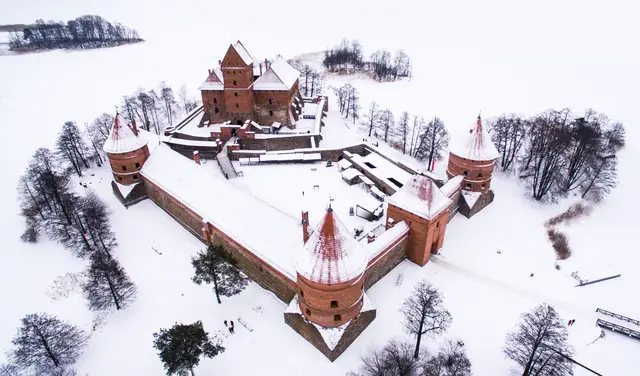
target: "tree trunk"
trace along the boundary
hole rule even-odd
[[[192,366],[190,369],[191,376],[195,376]]]
[[[421,319],[419,329],[418,331],[416,345],[414,353],[414,359],[418,359],[419,355],[420,346],[422,333],[422,330],[424,322],[424,314]]]
[[[59,367],[60,363],[57,357],[52,351],[47,341],[44,337],[40,330],[37,326],[33,325],[34,328],[41,340],[42,344],[45,349],[47,353],[47,355],[53,362],[55,366],[55,367]]]
[[[221,300],[219,294],[217,280],[217,270],[216,272],[214,268],[213,283],[214,281],[214,289],[218,303],[221,304]]]
[[[107,272],[106,271],[106,266],[103,262],[103,267],[105,267],[104,275],[107,280],[110,290],[111,293],[114,300],[115,306],[116,304],[116,309],[120,311],[121,307],[119,303],[119,298],[117,294],[110,278]]]

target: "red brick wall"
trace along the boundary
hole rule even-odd
[[[286,303],[290,302],[297,290],[295,282],[263,261],[257,256],[213,225],[207,224],[209,239],[204,239],[202,230],[204,226],[202,217],[190,209],[149,180],[144,179],[148,195],[157,205],[168,213],[195,236],[205,243],[221,244],[238,263],[239,267],[254,281],[273,293]]]
[[[261,124],[269,125],[275,121],[285,124],[289,124],[291,122],[289,116],[289,105],[291,102],[292,96],[291,92],[281,91],[254,91],[254,98],[255,102],[254,109],[256,117],[256,121]],[[271,99],[271,104],[269,104],[269,99]]]
[[[408,240],[408,234],[407,236],[400,238],[377,256],[369,262],[364,276],[365,282],[365,290],[367,290],[388,273],[406,257],[406,248]]]
[[[299,275],[298,276],[298,299],[301,311],[307,319],[320,325],[331,327],[339,326],[352,319],[360,312],[363,302],[362,298],[364,289],[364,278],[360,277],[341,284],[330,285],[315,283]],[[331,303],[333,301],[337,302],[337,306],[332,308]],[[336,315],[340,316],[336,321]]]
[[[460,157],[450,152],[447,170],[447,175],[450,179],[454,176],[462,175],[463,177],[462,189],[481,192],[489,190],[495,161],[475,161]]]
[[[209,120],[213,122],[222,122],[228,119],[226,114],[227,108],[225,101],[225,96],[223,91],[201,90],[202,101],[205,109],[209,114]],[[215,111],[217,107],[218,112]]]
[[[424,265],[429,261],[433,243],[437,244],[434,251],[439,250],[442,246],[449,215],[448,216],[449,209],[445,210],[437,217],[430,221],[390,204],[387,209],[387,224],[389,217],[393,219],[395,223],[405,220],[410,228],[409,236],[406,248],[407,258],[418,265]]]
[[[144,147],[127,153],[106,153],[110,164],[114,179],[117,182],[124,185],[129,185],[141,181],[141,175],[138,173],[149,156],[149,151],[146,145]]]

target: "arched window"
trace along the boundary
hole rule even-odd
[[[218,107],[215,107],[214,109],[214,113],[217,113],[215,114],[219,113],[219,111]]]
[[[486,188],[486,184],[482,184],[482,188],[485,189]]]
[[[234,94],[235,97],[238,97],[238,93],[236,91]]]
[[[341,315],[337,314],[338,315],[334,315],[334,321],[341,321]]]
[[[271,109],[269,112],[269,116],[273,116],[273,112]]]
[[[464,171],[463,175],[466,176],[468,176],[468,171]]]
[[[300,289],[299,292],[300,296],[303,297],[304,297],[304,293],[302,289]]]
[[[233,82],[234,87],[235,86],[237,86],[237,82],[235,79]]]
[[[216,104],[217,104],[217,98],[213,98],[213,103]]]
[[[471,189],[471,184],[469,183],[467,183],[466,186],[467,189]]]
[[[236,108],[239,108],[239,104],[237,102],[235,105]]]
[[[133,177],[134,180],[137,180],[138,179],[138,175],[136,174],[134,174]]]
[[[272,101],[271,97],[270,99],[269,97],[268,102],[270,105],[273,104]]]
[[[332,300],[334,301],[331,301],[330,306],[332,308],[337,308],[338,306],[338,302],[336,300]]]
[[[479,178],[483,176],[484,175],[480,172],[479,174],[478,172],[478,176]]]
[[[311,316],[311,312],[310,309],[307,308],[305,311],[305,312],[307,316]]]

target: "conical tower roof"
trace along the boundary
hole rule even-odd
[[[344,225],[337,217],[330,207],[324,217],[310,238],[294,256],[294,266],[299,274],[313,282],[327,284],[337,284],[346,282],[359,276],[364,272],[367,262],[366,253],[363,246],[350,234]]]
[[[115,118],[113,126],[103,146],[103,150],[108,153],[124,153],[133,151],[143,147],[149,142],[144,138],[139,136],[139,132],[134,131],[134,129],[131,125],[127,125],[122,116],[118,113]]]
[[[476,123],[464,134],[459,137],[458,142],[454,142],[453,141],[450,152],[460,157],[476,161],[486,161],[495,160],[498,156],[498,152],[489,135],[486,129],[482,124],[481,116],[478,116]]]

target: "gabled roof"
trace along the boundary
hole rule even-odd
[[[253,63],[253,59],[241,42],[239,40],[234,44],[232,45],[233,47],[246,65],[249,65]]]
[[[117,114],[115,118],[113,126],[103,146],[103,150],[108,153],[124,153],[133,151],[141,148],[148,144],[148,139],[139,136],[132,126],[127,124],[120,114]]]
[[[446,209],[452,202],[445,194],[443,194],[433,181],[426,176],[414,175],[412,179],[409,181],[399,190],[389,198],[389,203],[428,220],[432,220]]]
[[[458,138],[457,142],[453,142],[450,151],[454,154],[460,157],[476,161],[488,161],[495,160],[499,155],[486,129],[482,124],[481,118],[479,115],[475,124],[470,128],[466,134],[462,135]]]
[[[348,231],[344,225],[337,217],[330,207],[324,217],[310,238],[304,245],[302,249],[294,254],[294,265],[298,274],[316,283],[335,284],[347,282],[361,275],[366,268],[367,258],[364,248]]]
[[[224,90],[224,80],[223,75],[220,69],[216,66],[211,72],[203,84],[198,88],[201,90]]]
[[[283,59],[282,57],[278,57],[272,64],[270,64],[266,72],[255,81],[253,86],[254,90],[262,91],[269,90],[277,91],[280,90],[284,91],[286,90],[290,90],[298,79],[300,73]]]

